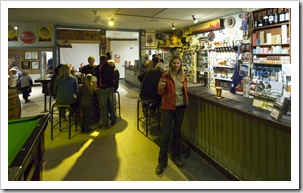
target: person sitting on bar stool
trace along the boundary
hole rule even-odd
[[[153,105],[149,108],[153,111],[150,113],[155,113],[156,110],[159,105],[160,105],[161,101],[161,97],[158,93],[157,89],[158,83],[160,79],[163,72],[163,65],[157,64],[155,68],[156,69],[151,69],[147,70],[145,74],[143,79],[142,84],[141,90],[139,96],[141,99],[142,100],[154,100],[157,102],[150,105]],[[147,111],[148,108],[146,103],[142,103],[142,107],[144,115],[146,116],[148,112]]]
[[[77,78],[71,75],[71,67],[69,64],[65,64],[59,69],[59,74],[54,83],[54,93],[56,96],[56,103],[60,105],[71,105],[72,109],[72,111],[76,111],[77,99],[78,87],[78,83]],[[65,109],[60,108],[60,114],[65,114]]]

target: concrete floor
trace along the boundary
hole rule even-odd
[[[43,169],[43,181],[145,181],[229,181],[229,178],[225,176],[209,163],[199,154],[184,144],[182,146],[182,153],[181,157],[185,164],[183,168],[176,167],[170,159],[164,173],[159,176],[155,174],[159,149],[157,144],[158,134],[156,130],[152,131],[148,138],[142,133],[137,130],[136,113],[136,108],[139,90],[121,80],[120,86],[118,90],[121,96],[121,116],[117,120],[117,124],[107,129],[99,129],[93,125],[94,132],[90,134],[81,134],[79,125],[77,131],[72,127],[72,139],[68,140],[68,131],[65,123],[64,129],[61,133],[57,128],[54,132],[54,140],[50,140],[50,122],[45,133],[45,149]],[[22,105],[22,117],[44,113],[44,99],[41,86],[35,86],[30,98],[31,102],[25,104],[21,94],[19,95]],[[78,183],[73,187],[82,183]],[[103,184],[101,188],[106,186]]]

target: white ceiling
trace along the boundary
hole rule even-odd
[[[241,13],[241,8],[8,8],[8,19],[9,23],[18,22],[24,22],[48,24],[52,24],[62,26],[66,26],[84,28],[102,29],[111,30],[112,32],[107,31],[107,37],[112,38],[130,38],[128,37],[134,38],[135,33],[131,33],[128,31],[143,29],[147,31],[172,32],[171,27],[173,22],[176,28],[176,30],[195,25],[193,22],[192,15],[196,15],[194,17],[200,21],[198,23],[209,21],[214,19],[223,18],[230,15]],[[112,27],[108,26],[108,22],[113,18],[115,25]],[[127,31],[129,32],[121,32],[123,31]]]

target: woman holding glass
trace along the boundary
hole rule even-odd
[[[158,175],[162,173],[167,165],[168,157],[168,149],[170,141],[170,137],[171,131],[173,134],[171,149],[171,159],[178,167],[182,167],[183,163],[180,158],[180,151],[181,129],[183,119],[186,108],[188,104],[187,84],[187,80],[186,75],[183,71],[182,68],[181,60],[179,56],[174,56],[170,62],[168,71],[162,74],[161,78],[158,84],[158,92],[162,97],[161,109],[162,131],[160,139],[160,150],[158,160],[158,164],[156,170],[156,174]]]

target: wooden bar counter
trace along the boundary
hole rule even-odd
[[[223,94],[221,99],[216,98],[215,91],[211,89],[199,86],[201,87],[192,87],[188,88],[189,98],[189,104],[184,118],[182,130],[182,136],[188,143],[192,145],[235,177],[236,179],[248,181],[286,181],[291,180],[291,120],[284,117],[280,120],[276,120],[270,116],[270,111],[256,108],[252,105],[253,99],[248,98],[225,92]]]
[[[141,85],[139,79],[138,81],[138,77],[140,74],[141,73],[147,69],[142,68],[132,67],[124,66],[125,68],[125,81],[126,81],[139,88],[140,88]]]

